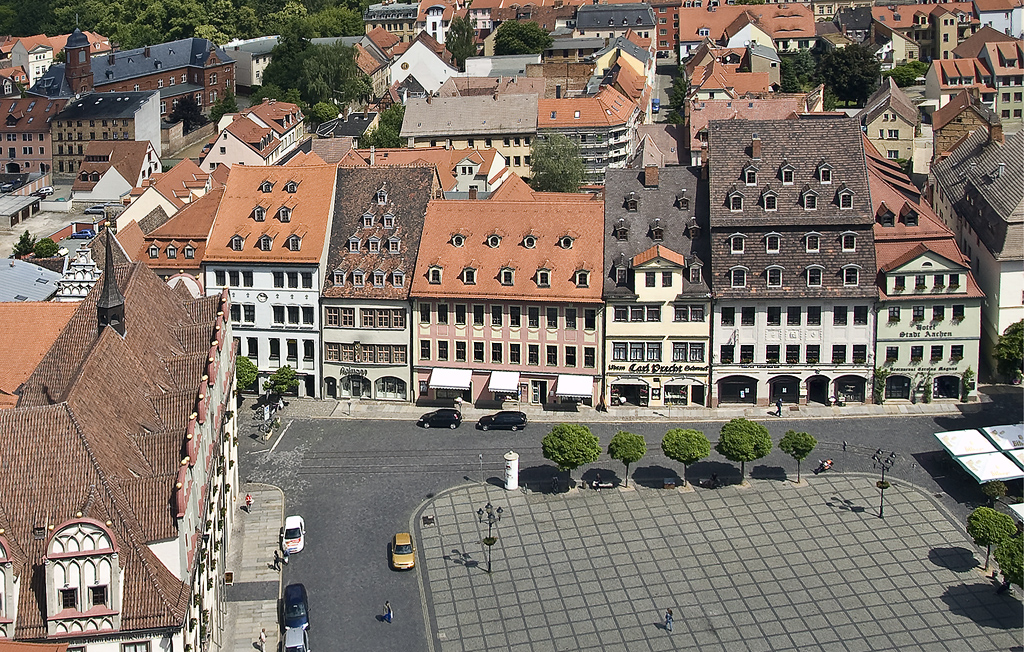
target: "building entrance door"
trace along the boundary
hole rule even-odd
[[[818,403],[828,405],[828,379],[822,376],[812,378],[808,382],[808,402]]]

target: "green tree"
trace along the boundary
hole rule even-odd
[[[601,453],[599,440],[588,427],[580,424],[569,424],[563,423],[554,426],[542,441],[543,456],[556,464],[561,471],[569,471],[571,480],[571,472],[582,465],[591,463],[597,460]]]
[[[404,143],[400,135],[404,117],[405,107],[400,104],[394,104],[380,114],[377,126],[370,132],[359,138],[359,144],[360,148],[368,148],[372,146],[378,148],[389,148],[402,147]]]
[[[258,375],[258,370],[255,364],[246,356],[238,355],[236,358],[236,384],[239,391],[244,391],[249,389],[257,379]]]
[[[741,477],[745,478],[745,463],[763,458],[772,451],[772,441],[768,430],[761,424],[741,418],[736,418],[723,425],[715,450],[729,460],[741,463]]]
[[[1018,535],[1005,538],[997,545],[994,556],[1006,584],[1015,584],[1019,587],[1024,588],[1024,537]]]
[[[646,442],[642,436],[634,433],[621,430],[614,435],[609,444],[608,451],[610,457],[623,463],[625,467],[625,486],[628,487],[629,466],[644,457],[647,451]]]
[[[662,439],[661,447],[663,452],[668,458],[683,464],[683,471],[682,478],[684,487],[686,483],[686,467],[710,455],[710,442],[704,433],[698,430],[677,428],[669,430]]]
[[[307,19],[297,19],[289,21],[280,27],[280,37],[277,44],[271,52],[271,60],[264,71],[263,80],[263,87],[271,86],[280,89],[297,88],[297,81],[315,33],[313,27]],[[275,97],[270,94],[266,97]]]
[[[827,52],[818,63],[817,78],[843,102],[861,104],[877,89],[880,72],[880,63],[867,48],[857,45],[850,45],[844,48],[836,49]]]
[[[679,66],[672,82],[669,92],[669,113],[666,121],[672,124],[682,124],[684,120],[685,107],[689,91],[689,83],[686,77],[685,69],[683,66]]]
[[[339,117],[338,107],[330,103],[324,102],[319,102],[310,108],[307,116],[314,125],[319,125]]]
[[[496,32],[494,41],[495,55],[539,54],[552,45],[553,41],[552,37],[538,26],[537,22],[522,22],[510,20],[501,23]]]
[[[331,7],[310,16],[309,20],[315,34],[320,37],[361,36],[364,32],[364,25],[361,13],[345,7]]]
[[[451,21],[445,40],[445,47],[452,55],[461,71],[465,69],[465,59],[476,55],[477,51],[474,28],[468,19],[462,16],[455,16]]]
[[[994,353],[1000,373],[1012,379],[1019,379],[1024,368],[1024,319],[1008,326],[998,340]]]
[[[215,102],[210,111],[210,120],[216,123],[226,114],[237,113],[239,110],[234,92],[228,87],[223,96]]]
[[[181,121],[183,124],[183,131],[187,133],[191,132],[209,122],[208,118],[203,115],[200,107],[191,95],[185,95],[177,99],[177,103],[168,118],[169,122],[174,123]]]
[[[1000,481],[992,481],[982,484],[981,489],[982,491],[990,501],[990,507],[994,507],[996,502],[1001,498],[1007,495],[1007,488],[1006,484]]]
[[[357,99],[369,97],[372,93],[372,85],[368,76],[360,70],[356,63],[355,50],[339,42],[332,45],[315,45],[310,47],[299,74],[298,87],[304,101],[311,106],[321,102],[328,102],[343,108]]]
[[[905,87],[912,86],[918,83],[917,79],[926,75],[929,65],[926,63],[918,60],[914,60],[881,73],[883,78],[892,77],[899,87]]]
[[[50,237],[45,237],[36,242],[33,251],[34,255],[38,258],[47,258],[55,256],[59,250],[59,246]]]
[[[1016,528],[1011,517],[988,507],[977,507],[967,518],[967,532],[973,538],[975,545],[986,546],[987,551],[984,569],[987,570],[992,547],[1015,534]]]
[[[15,244],[13,250],[14,256],[19,258],[33,253],[36,245],[36,239],[31,236],[28,230],[26,230]]]
[[[811,435],[805,432],[797,432],[793,430],[788,430],[778,444],[779,449],[791,456],[798,462],[798,484],[800,481],[800,464],[810,453],[817,446],[817,440]]]
[[[553,133],[541,138],[535,138],[531,148],[531,162],[532,174],[530,185],[534,190],[548,192],[577,192],[585,177],[585,170],[579,147],[576,143],[562,134]]]
[[[276,396],[280,397],[295,389],[300,385],[295,370],[289,366],[284,366],[275,371],[263,385],[263,390],[267,391]]]
[[[796,73],[794,65],[790,56],[780,56],[781,91],[787,93],[795,93],[803,90],[799,79]]]

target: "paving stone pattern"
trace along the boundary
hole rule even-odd
[[[979,571],[972,542],[929,496],[911,486],[894,484],[886,493],[885,520],[878,519],[877,477],[850,474],[812,477],[809,486],[755,479],[750,486],[686,491],[676,489],[580,490],[565,494],[507,492],[497,486],[462,486],[436,496],[421,513],[435,516],[435,525],[425,525],[417,513],[420,561],[436,644],[441,652],[603,650],[773,650],[1006,650],[1020,643],[1023,614],[1017,597],[996,594],[994,584]],[[489,501],[504,509],[493,551],[493,574],[487,575],[483,540],[488,528],[478,522],[476,510]],[[663,615],[670,606],[675,612],[673,633],[664,630]]]

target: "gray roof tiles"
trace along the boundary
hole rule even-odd
[[[656,22],[653,10],[649,4],[643,3],[630,4],[582,5],[577,12],[577,21],[576,25],[578,30],[622,29],[626,28],[637,29],[651,29],[655,27]]]
[[[57,291],[57,281],[62,278],[62,274],[28,262],[16,259],[10,259],[0,266],[0,301],[45,301],[51,298]]]
[[[75,120],[99,118],[123,118],[132,117],[149,99],[155,95],[157,91],[142,91],[138,92],[113,92],[91,93],[79,99],[70,101],[66,104],[63,111],[57,115],[56,120]]]
[[[537,128],[538,95],[509,95],[487,96],[471,96],[423,99],[410,99],[407,105],[401,133],[402,138],[428,136],[442,137],[459,135],[518,134],[535,132]]]

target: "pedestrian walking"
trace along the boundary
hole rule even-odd
[[[384,605],[384,620],[389,623],[392,623],[393,617],[393,610],[389,601],[386,601]]]
[[[457,396],[454,401],[455,405],[455,408],[461,412],[463,404],[463,400],[461,396]]]
[[[775,404],[777,409],[775,416],[780,417],[782,416],[783,401],[780,397],[776,402]]]
[[[668,608],[665,615],[665,627],[667,631],[672,632],[673,630],[673,612],[671,608]]]
[[[286,565],[289,563],[290,559],[290,553],[286,547],[283,548],[282,559],[283,563]]]
[[[251,513],[251,510],[254,500],[251,494],[247,493],[244,500],[245,500],[246,509],[247,513]]]
[[[261,631],[258,638],[258,644],[260,652],[265,652],[267,636],[265,628],[261,628]]]

